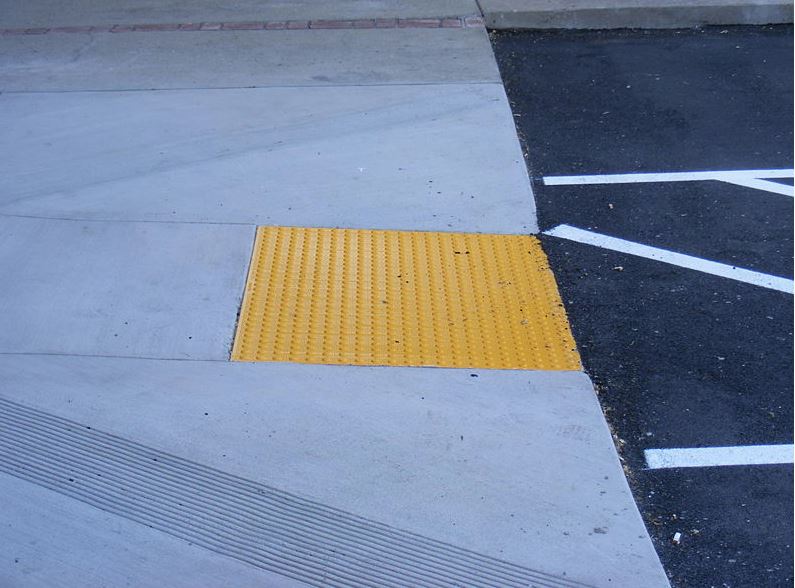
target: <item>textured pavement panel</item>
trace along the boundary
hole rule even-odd
[[[530,236],[463,233],[262,227],[258,230],[232,353],[233,360],[367,365],[467,367],[515,369],[580,370],[580,362],[554,278],[538,239]]]

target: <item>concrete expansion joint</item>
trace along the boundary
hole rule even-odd
[[[480,16],[471,16],[452,16],[428,18],[385,18],[332,20],[328,19],[308,20],[254,21],[185,23],[140,24],[124,24],[89,26],[72,26],[0,29],[0,35],[39,35],[53,33],[103,33],[197,31],[204,32],[208,31],[299,30],[322,29],[388,29],[403,28],[407,29],[428,28],[484,28],[484,19]]]

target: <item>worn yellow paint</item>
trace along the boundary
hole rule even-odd
[[[580,370],[580,362],[556,285],[538,239],[532,236],[374,230],[259,227],[232,353],[234,361],[277,361],[332,364],[562,370]]]

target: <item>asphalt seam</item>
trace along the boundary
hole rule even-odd
[[[68,34],[151,32],[195,32],[240,31],[309,30],[327,30],[331,29],[342,30],[442,28],[484,28],[484,19],[480,16],[453,16],[429,18],[386,18],[338,20],[334,19],[259,21],[246,21],[183,23],[120,24],[102,25],[12,28],[0,29],[0,35],[11,36],[23,35]]]

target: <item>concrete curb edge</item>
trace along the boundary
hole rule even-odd
[[[654,29],[689,28],[710,25],[746,25],[787,24],[793,22],[793,2],[789,0],[749,0],[745,2],[725,2],[720,4],[704,2],[688,2],[684,0],[660,0],[654,3],[640,1],[609,6],[602,0],[592,1],[552,0],[539,7],[539,2],[531,0],[479,0],[487,28],[495,29],[601,29],[634,28]]]

